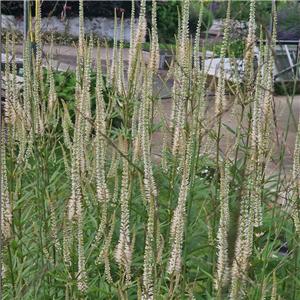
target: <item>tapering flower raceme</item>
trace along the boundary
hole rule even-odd
[[[109,259],[111,243],[112,237],[114,232],[115,220],[115,214],[114,214],[110,223],[111,224],[111,228],[109,232],[108,236],[105,236],[105,244],[102,252],[103,252],[104,259],[105,265],[105,271],[106,277],[108,282],[112,283],[113,281],[111,274],[110,267],[110,263]],[[129,275],[129,277],[127,276],[128,280],[130,277]],[[132,248],[131,251],[132,253]],[[129,267],[130,269],[130,264]],[[101,256],[101,253],[100,254]]]
[[[200,41],[200,32],[202,21],[203,9],[204,5],[204,1],[202,0],[200,5],[199,17],[197,26],[193,52],[194,72],[194,80],[198,86],[197,93],[197,107],[196,111],[197,113],[196,117],[198,122],[194,122],[194,127],[195,125],[194,131],[197,137],[197,140],[200,148],[201,143],[202,139],[201,131],[204,126],[204,107],[205,85],[206,80],[205,69],[205,53],[203,53],[204,56],[202,60],[202,65],[200,65],[199,47]]]
[[[254,81],[254,77],[253,60],[254,56],[255,40],[256,40],[255,33],[256,26],[255,19],[255,0],[251,0],[250,5],[249,25],[248,34],[246,40],[246,51],[244,61],[245,59],[245,77],[249,83],[251,85]]]
[[[165,119],[163,108],[163,104],[162,103],[161,98],[159,98],[158,105],[158,109],[161,120],[163,120],[164,124],[161,130],[163,142],[162,157],[162,166],[163,172],[165,172],[166,173],[168,169],[167,160],[167,122]]]
[[[263,76],[261,67],[258,71],[256,78],[256,85],[254,98],[253,109],[252,128],[251,133],[251,137],[252,145],[256,152],[256,153],[260,154],[262,151],[261,147],[262,145],[261,121],[262,115],[261,109],[261,105],[263,100],[264,92],[262,88],[262,82]]]
[[[179,159],[179,163],[181,162],[180,158],[182,157],[184,150],[185,141],[184,132],[184,117],[185,113],[184,106],[185,105],[184,100],[185,99],[180,96],[176,95],[177,96],[172,97],[173,106],[174,108],[173,112],[175,112],[173,117],[175,118],[173,119],[174,125],[174,132],[172,142],[172,154],[174,157]],[[175,84],[174,87],[175,93],[179,92],[180,93],[181,93],[181,89],[177,89],[177,92],[175,89]]]
[[[136,141],[136,149],[141,148],[144,168],[144,179],[140,175],[141,184],[141,188],[144,205],[148,207],[148,217],[145,248],[144,256],[143,285],[142,300],[155,299],[156,292],[154,290],[153,270],[154,266],[153,261],[153,251],[154,221],[156,209],[156,203],[155,198],[157,195],[157,191],[153,175],[153,172],[151,162],[151,147],[148,127],[149,113],[153,104],[149,101],[153,98],[154,89],[153,85],[154,79],[154,75],[157,67],[158,49],[158,41],[156,23],[156,4],[153,0],[152,7],[152,28],[151,32],[152,36],[150,48],[150,61],[147,69],[141,68],[145,75],[144,82],[144,87],[142,93],[142,101],[140,111],[140,121]]]
[[[229,0],[227,11],[226,21],[223,39],[221,48],[220,57],[219,75],[217,88],[215,102],[215,116],[219,116],[221,118],[223,111],[224,113],[225,105],[225,82],[226,84],[225,77],[225,61],[226,51],[228,43],[228,33],[229,29],[230,13],[230,2]]]
[[[72,157],[72,168],[71,172],[72,188],[72,193],[71,198],[68,205],[68,215],[69,219],[76,227],[77,232],[78,252],[78,270],[77,283],[78,289],[83,293],[86,289],[86,285],[85,281],[86,276],[85,265],[84,246],[83,235],[83,220],[82,193],[81,188],[80,165],[80,159],[78,158],[79,152],[78,141],[79,131],[77,126],[74,135],[74,143]]]
[[[217,291],[218,297],[220,300],[222,297],[222,289],[226,286],[229,281],[229,275],[228,252],[228,235],[230,215],[229,214],[229,165],[228,158],[226,158],[223,172],[221,172],[220,202],[220,207],[221,213],[218,232],[217,237],[218,258],[217,265],[217,272],[215,280],[215,287]]]
[[[104,89],[102,77],[100,55],[100,49],[98,46],[97,65],[97,69],[96,94],[96,120],[95,124],[96,128],[96,141],[95,145],[96,149],[96,173],[97,195],[100,202],[105,202],[107,203],[110,197],[106,182],[105,169],[105,160],[106,148],[107,144],[105,140],[106,130],[106,122],[105,101],[103,95],[103,89]]]
[[[6,39],[6,52],[5,73],[5,79],[6,83],[5,98],[4,110],[6,123],[8,124],[8,133],[9,133],[8,137],[11,138],[13,137],[13,128],[15,128],[11,125],[15,124],[16,120],[16,112],[14,106],[13,92],[11,86],[10,81],[11,83],[10,76],[10,56],[9,47],[10,49],[9,40],[9,33],[7,30]]]
[[[77,286],[79,291],[84,292],[86,291],[87,287],[87,285],[85,281],[87,276],[86,277],[85,258],[84,249],[83,228],[83,211],[82,203],[80,202],[78,203],[77,204],[77,224],[78,230],[77,228],[78,249],[78,267]]]
[[[267,153],[270,148],[270,139],[272,131],[275,130],[273,122],[273,109],[274,101],[273,96],[274,72],[274,68],[275,62],[274,51],[276,43],[276,26],[277,24],[276,9],[274,5],[273,31],[272,34],[272,38],[271,42],[267,41],[266,45],[264,45],[264,51],[260,51],[263,55],[264,60],[265,64],[261,64],[263,71],[262,83],[265,88],[264,91],[264,99],[262,104],[263,108],[263,114],[264,120],[262,134],[262,149],[263,153]]]
[[[58,251],[61,251],[61,246],[59,242],[56,230],[56,217],[52,201],[48,195],[50,210],[51,229],[51,235],[53,242],[53,243]]]
[[[81,206],[82,197],[81,184],[81,179],[80,168],[81,162],[78,144],[80,142],[79,135],[80,135],[79,130],[77,125],[74,134],[74,143],[72,151],[71,175],[72,187],[71,197],[68,204],[68,216],[70,220],[74,220],[78,217],[77,214],[77,210],[78,206]]]
[[[147,25],[146,20],[146,0],[142,0],[140,4],[140,12],[138,24],[135,33],[134,38],[132,38],[131,42],[133,43],[130,45],[129,54],[128,77],[128,80],[130,83],[135,76],[136,69],[139,63],[139,61],[141,57],[141,50],[142,42],[143,44],[145,38]],[[132,19],[131,26],[132,24],[133,26],[134,22]],[[132,15],[132,18],[134,18],[134,15]],[[130,30],[133,32],[133,29]]]
[[[157,27],[157,11],[156,13],[157,7],[156,0],[153,0],[152,3],[152,12],[151,17],[152,15],[151,28],[151,43],[150,56],[149,69],[155,72],[157,68],[157,63],[159,56],[158,36]]]
[[[9,68],[11,64],[12,69],[10,73],[10,71],[6,69],[5,72],[9,71],[8,72],[8,76],[10,77],[12,75],[10,82],[6,81],[11,90],[11,97],[9,100],[14,106],[14,113],[12,114],[17,114],[22,120],[26,125],[25,117],[26,118],[22,109],[22,100],[19,99],[19,95],[17,79],[17,71],[16,56],[12,55],[12,57],[11,61],[8,65],[8,69]],[[15,35],[13,31],[12,33],[12,54],[13,54],[16,53]],[[24,126],[28,128],[30,127],[28,126]]]
[[[23,66],[24,76],[24,83],[23,102],[23,106],[25,117],[26,127],[29,128],[32,126],[32,120],[33,118],[32,113],[33,113],[31,105],[32,101],[32,88],[31,90],[32,82],[31,84],[32,78],[31,69],[29,57],[29,46],[30,44],[28,39],[25,43],[24,50]]]
[[[181,275],[182,265],[182,246],[183,242],[184,228],[186,213],[186,202],[190,185],[189,179],[190,175],[191,164],[193,148],[194,144],[194,137],[192,133],[190,133],[186,146],[184,153],[183,164],[183,174],[179,193],[178,202],[177,206],[174,212],[173,218],[170,231],[170,243],[172,247],[170,258],[167,269],[168,273],[177,275]]]
[[[153,268],[152,249],[154,229],[155,204],[154,198],[151,194],[149,199],[144,193],[145,198],[144,203],[145,204],[149,203],[148,216],[147,230],[146,235],[146,241],[144,253],[143,276],[143,289],[142,300],[150,300],[154,299],[155,292],[153,289],[154,282],[153,281]]]
[[[253,206],[254,220],[254,226],[259,228],[262,224],[262,206],[261,202],[262,180],[262,161],[263,157],[262,148],[261,120],[261,104],[263,100],[262,79],[262,71],[260,68],[256,77],[253,108],[252,124],[251,139],[251,144],[253,151],[251,155],[252,159],[252,180],[251,201],[251,206]]]
[[[239,300],[244,293],[245,283],[247,274],[247,270],[249,266],[249,258],[252,252],[253,242],[253,206],[251,207],[249,202],[249,192],[252,187],[251,177],[250,175],[251,165],[249,162],[246,168],[246,177],[245,184],[243,187],[240,210],[240,214],[238,222],[238,226],[237,237],[235,247],[233,265],[231,269],[231,277],[232,277],[230,293],[230,300]]]
[[[41,30],[41,10],[40,1],[37,1],[37,5],[36,12],[37,10],[37,15],[35,23],[35,30],[36,52],[34,56],[33,54],[30,42],[29,45],[29,50],[28,54],[30,58],[29,60],[30,62],[29,69],[30,71],[32,66],[33,76],[33,83],[32,105],[31,109],[32,113],[32,125],[36,133],[43,135],[45,128],[44,116],[46,115],[45,110],[45,101],[42,100],[42,96],[44,95],[43,74],[42,59],[42,53]]]
[[[186,212],[185,211],[185,205],[189,187],[189,173],[188,166],[185,165],[184,168],[183,176],[178,200],[178,204],[174,212],[170,233],[170,243],[172,246],[171,257],[169,261],[167,271],[171,274],[180,275],[182,268],[182,250],[183,236],[185,216]]]
[[[134,37],[135,29],[135,4],[134,0],[132,0],[131,12],[131,16],[130,31],[130,45],[133,46],[135,35]]]
[[[6,147],[4,129],[4,122],[2,121],[1,130],[2,128],[1,137],[1,141],[2,139],[1,146],[1,205],[2,209],[1,228],[2,234],[6,240],[10,235],[10,231],[12,222],[12,214],[9,196],[9,194],[7,176],[6,155]]]
[[[90,38],[90,42],[86,52],[86,56],[84,56],[84,71],[82,81],[83,79],[82,92],[82,97],[81,101],[82,101],[81,105],[79,108],[79,113],[83,114],[84,118],[83,127],[84,125],[84,141],[85,145],[87,145],[90,139],[90,135],[92,128],[91,122],[92,118],[91,109],[91,97],[90,93],[91,81],[92,59],[93,43],[93,39],[91,34]]]
[[[66,214],[64,214],[63,221],[63,258],[64,262],[67,266],[71,266],[72,263],[71,262],[69,246],[69,238],[70,236],[68,231],[67,230],[67,222],[68,222]]]
[[[153,175],[152,165],[151,160],[151,149],[149,133],[148,126],[149,115],[150,105],[150,98],[152,94],[152,90],[150,85],[149,78],[152,78],[152,73],[149,69],[146,74],[145,79],[144,87],[142,95],[142,101],[140,111],[140,118],[138,131],[139,139],[139,143],[135,146],[140,148],[142,152],[142,156],[144,169],[144,181],[145,191],[148,199],[150,199],[150,196],[157,196],[157,191],[155,181]]]
[[[83,4],[83,0],[80,0],[79,3],[79,48],[79,60],[81,61],[83,60],[84,52],[85,52],[84,49],[84,21]]]
[[[203,12],[204,2],[205,1],[201,0],[200,6],[199,17],[197,25],[195,38],[194,43],[194,53],[193,57],[194,63],[194,70],[195,78],[196,82],[200,82],[199,81],[200,72],[199,74],[200,68],[200,59],[199,52],[200,36],[200,32],[202,21]]]
[[[277,272],[273,271],[273,284],[272,288],[271,299],[269,300],[276,300],[277,298],[277,282],[276,273]]]
[[[115,258],[118,264],[120,269],[125,268],[126,284],[129,284],[131,276],[130,267],[132,255],[130,243],[130,235],[129,212],[129,172],[128,161],[124,157],[123,162],[123,167],[121,189],[121,196],[120,200],[121,208],[121,225],[120,230],[119,241],[115,251]],[[127,153],[127,144],[125,140],[123,140],[123,148],[122,146],[123,153]],[[122,140],[122,138],[119,139]]]
[[[184,132],[185,120],[191,105],[189,98],[189,95],[191,87],[187,74],[192,73],[192,48],[189,41],[188,36],[189,5],[189,1],[184,1],[182,8],[182,19],[180,33],[179,44],[176,49],[178,53],[174,67],[174,76],[175,78],[172,93],[172,112],[171,116],[173,131],[174,129],[172,144],[172,155],[178,159],[180,168],[183,166],[183,160],[181,159],[184,155],[185,149],[184,144]]]
[[[115,7],[114,14],[115,22],[114,31],[114,35],[113,52],[112,61],[110,69],[110,78],[109,76],[110,81],[113,85],[117,86],[118,74],[118,66],[119,64],[117,54],[117,46],[118,42],[117,38],[118,34],[118,24],[116,12],[116,8]]]
[[[129,54],[128,73],[128,80],[126,85],[124,83],[123,90],[126,87],[127,97],[126,95],[127,101],[126,105],[134,109],[131,117],[132,136],[135,140],[137,136],[137,124],[138,107],[136,104],[143,88],[144,77],[145,71],[145,64],[143,60],[142,48],[142,44],[144,40],[146,32],[146,1],[144,0],[140,2],[140,12],[138,22],[137,26],[135,20],[134,10],[132,10],[131,19],[131,30],[130,45]],[[133,0],[132,7],[135,5]],[[123,73],[119,75],[123,76]]]
[[[18,154],[17,161],[20,163],[26,161],[31,154],[32,146],[32,135],[33,131],[31,127],[32,126],[30,108],[30,99],[26,98],[26,96],[30,96],[25,92],[29,92],[30,83],[30,79],[24,77],[24,91],[23,102],[19,95],[17,84],[17,72],[15,55],[12,56],[12,61],[10,61],[9,54],[9,44],[7,40],[6,47],[6,69],[5,75],[6,81],[5,108],[4,106],[5,114],[5,118],[7,126],[7,141],[12,149],[18,146]],[[28,58],[24,58],[24,70],[28,69]],[[15,40],[13,36],[12,43],[13,52],[15,50]],[[28,111],[24,111],[24,103],[28,103]],[[12,70],[10,70],[10,66],[12,66]],[[29,116],[25,114],[29,112]]]
[[[70,116],[68,107],[64,101],[62,99],[61,101],[63,108],[62,124],[64,141],[64,145],[70,150],[72,149],[72,142],[70,136],[70,127],[73,126],[73,123]]]
[[[68,216],[74,229],[74,233],[76,237],[78,260],[77,289],[83,293],[87,290],[87,285],[85,281],[86,277],[83,229],[83,220],[84,208],[83,204],[84,198],[84,191],[82,188],[82,182],[85,177],[85,173],[87,169],[85,158],[85,150],[87,138],[87,134],[89,137],[89,127],[87,117],[89,117],[90,105],[89,103],[90,99],[89,95],[90,81],[91,52],[92,44],[90,44],[89,51],[86,51],[86,46],[84,42],[83,36],[79,36],[80,47],[77,59],[78,63],[76,73],[76,78],[77,84],[75,93],[77,110],[76,111],[76,117],[74,129],[74,135],[71,155],[71,197],[68,204]],[[80,1],[80,22],[83,22],[83,18],[82,1]],[[83,27],[79,33],[83,35]],[[84,25],[80,24],[80,28]]]
[[[119,50],[118,54],[119,59],[118,64],[118,71],[117,84],[118,92],[120,96],[125,96],[125,87],[126,87],[124,79],[124,68],[123,49],[124,31],[124,27],[123,23],[124,19],[124,14],[122,13],[121,23],[120,42]]]
[[[299,207],[298,201],[300,193],[300,120],[299,118],[298,128],[295,145],[294,155],[293,168],[292,176],[293,184],[292,205],[292,215],[294,223],[294,225],[298,234],[300,235],[300,230]]]
[[[180,45],[181,47],[185,47],[186,45],[186,41],[188,40],[189,36],[189,12],[190,2],[189,0],[185,0],[183,1],[182,12],[182,17],[181,28],[180,41]],[[183,59],[183,57],[180,57],[180,59]]]
[[[263,280],[262,288],[261,297],[260,299],[262,300],[266,300],[267,285],[267,282],[265,277]]]

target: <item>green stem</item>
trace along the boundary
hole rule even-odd
[[[8,249],[9,259],[11,272],[10,270],[11,278],[11,280],[13,293],[13,297],[15,300],[16,295],[15,286],[14,273],[13,269],[14,270],[12,259],[11,248],[10,249],[10,245],[8,242]]]

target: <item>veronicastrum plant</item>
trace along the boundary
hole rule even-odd
[[[156,95],[155,82],[158,61],[157,4],[153,0],[150,34],[150,59],[146,65],[143,60],[142,49],[147,28],[146,15],[146,2],[142,0],[138,25],[134,26],[134,2],[132,6],[132,24],[128,70],[123,65],[123,28],[120,33],[121,41],[117,43],[117,18],[112,62],[107,54],[105,81],[102,73],[99,44],[95,68],[96,86],[92,93],[92,61],[93,39],[85,40],[83,1],[80,1],[80,24],[74,105],[63,101],[57,93],[55,77],[52,68],[52,51],[48,61],[46,83],[42,66],[40,12],[36,21],[37,55],[31,59],[26,42],[24,49],[24,84],[18,90],[15,56],[9,61],[9,53],[15,51],[14,34],[10,43],[7,35],[5,115],[2,133],[2,243],[2,299],[272,299],[298,299],[300,295],[299,287],[299,216],[298,212],[300,139],[297,135],[292,174],[284,174],[285,143],[279,143],[277,123],[278,114],[273,95],[273,52],[276,34],[276,17],[274,21],[273,36],[266,45],[260,44],[259,67],[254,70],[253,63],[256,40],[255,15],[255,0],[250,2],[249,31],[246,43],[244,78],[237,78],[229,83],[226,79],[225,60],[229,32],[226,24],[220,56],[220,64],[213,109],[210,105],[208,75],[198,53],[204,1],[200,1],[200,10],[196,33],[193,41],[189,35],[189,1],[183,1],[176,40],[176,51],[166,80],[172,76],[174,82],[171,92],[171,117],[164,116],[164,101]],[[289,210],[284,210],[276,204],[279,193],[290,186],[288,197]],[[286,256],[281,257],[278,250],[285,242],[289,250]],[[158,136],[162,140],[158,156],[154,138]],[[122,118],[120,126],[114,126],[116,111]],[[227,13],[227,25],[230,17],[230,4]],[[276,169],[272,167],[277,154]],[[91,105],[94,96],[96,107]]]

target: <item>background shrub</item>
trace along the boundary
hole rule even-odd
[[[130,17],[131,13],[131,8],[132,4],[131,1],[84,1],[83,5],[85,13],[85,17],[114,17],[114,9],[117,8],[117,13],[119,16],[121,15],[120,8],[124,9],[124,17]],[[63,1],[43,1],[41,8],[42,17],[47,17],[50,15],[59,17],[64,9],[64,5],[67,5],[67,16],[71,17],[79,15],[79,1],[67,1],[67,4]],[[23,1],[9,1],[1,4],[1,10],[3,14],[18,16],[23,16]],[[138,2],[136,2],[136,17],[138,14]],[[34,7],[34,1],[30,1],[32,7]],[[32,14],[34,15],[36,9],[32,9]]]
[[[231,18],[237,20],[244,21],[248,21],[250,9],[249,1],[231,1]],[[266,27],[269,24],[271,11],[271,1],[257,1],[256,4],[256,12],[255,10],[257,24],[259,24]],[[226,18],[226,10],[227,12],[228,1],[212,1],[207,7],[213,14],[216,19],[222,18]]]
[[[194,2],[196,1],[190,3],[189,20],[190,30],[192,31],[196,31],[196,29],[199,17],[200,7],[200,2]],[[214,17],[214,15],[211,10],[210,10],[205,7],[204,7],[203,11],[202,20],[202,30],[209,30],[210,26],[211,27]]]
[[[223,18],[227,17],[226,16],[226,10],[228,2],[212,1],[214,2],[209,3],[207,7],[213,14],[216,19]]]
[[[279,9],[277,16],[277,38],[283,40],[298,40],[300,37],[300,6],[298,2],[288,2],[284,4],[286,5],[282,5]]]
[[[175,40],[174,36],[177,35],[178,29],[178,11],[181,11],[181,1],[157,1],[157,23],[158,35],[160,42],[174,42]],[[148,1],[146,5],[146,13],[148,28],[151,28],[151,22],[152,2]]]

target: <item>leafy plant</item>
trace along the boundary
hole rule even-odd
[[[62,102],[66,103],[70,116],[74,123],[75,120],[76,108],[74,107],[76,98],[75,92],[77,83],[76,75],[75,72],[69,71],[60,71],[58,70],[53,72],[55,87],[55,91],[60,105],[60,109],[64,108],[63,107]],[[96,85],[97,72],[93,70],[90,74],[90,81],[91,79],[90,88],[90,93],[91,109],[94,111],[96,107],[96,97],[95,93]],[[108,107],[110,100],[111,92],[111,88],[106,82],[106,77],[104,76],[102,77],[104,89],[103,90],[103,96],[106,104]],[[122,123],[122,119],[120,115],[116,112],[114,116],[112,121],[114,126],[118,126]],[[46,67],[44,70],[44,83],[46,88],[45,92],[49,93],[48,77],[48,73]],[[93,119],[95,119],[95,115],[92,115]]]
[[[190,30],[194,31],[195,32],[196,31],[197,23],[199,18],[200,8],[200,2],[192,1],[190,5],[189,16],[189,22]],[[205,6],[203,9],[202,20],[202,24],[203,30],[204,30],[208,31],[210,28],[212,24],[214,17],[213,13],[208,9]]]
[[[298,40],[300,35],[300,6],[298,2],[289,2],[284,5],[281,6],[279,12],[278,10],[277,21],[278,26],[277,33],[277,38],[280,40]]]
[[[178,27],[178,14],[181,8],[181,1],[176,1],[173,0],[169,1],[157,1],[157,26],[159,41],[163,43],[173,43],[175,40],[175,35],[177,35]],[[147,21],[149,25],[150,29],[152,25],[151,17],[152,11],[152,6],[149,1],[146,7],[147,17]]]

